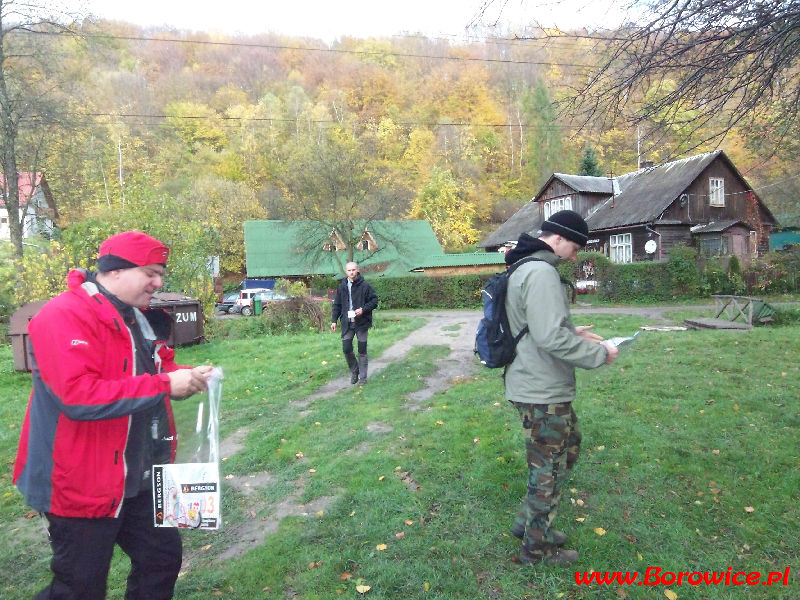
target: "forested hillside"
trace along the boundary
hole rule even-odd
[[[594,152],[598,174],[620,174],[637,168],[637,156],[656,162],[711,150],[711,146],[680,140],[680,131],[653,134],[646,128],[600,131],[559,110],[559,102],[582,84],[595,62],[596,41],[542,34],[525,40],[483,39],[469,43],[419,37],[380,39],[344,39],[329,45],[313,40],[269,36],[235,37],[138,28],[127,24],[103,22],[83,25],[76,36],[43,28],[6,41],[7,49],[32,45],[48,55],[47,75],[26,84],[47,103],[20,121],[19,168],[44,170],[57,203],[62,229],[99,217],[140,197],[170,198],[176,219],[188,219],[216,233],[213,241],[225,272],[243,271],[241,220],[265,218],[325,218],[326,212],[348,210],[350,218],[426,218],[448,251],[468,249],[534,195],[552,172],[580,172],[587,151]],[[792,210],[797,160],[789,151],[771,157],[735,128],[720,145],[776,214]],[[343,182],[358,190],[357,199],[341,204]],[[663,93],[664,81],[649,94]]]

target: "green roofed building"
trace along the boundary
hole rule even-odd
[[[467,273],[485,273],[505,269],[505,252],[487,252],[481,251],[477,252],[458,254],[440,254],[426,257],[414,267],[414,272],[422,272],[429,276],[462,274]]]
[[[796,245],[800,245],[800,213],[786,213],[788,214],[775,215],[780,225],[779,230],[770,234],[770,250],[782,250]]]
[[[343,266],[347,259],[344,242],[333,232],[321,232],[319,223],[308,221],[259,220],[244,222],[244,238],[246,257],[246,272],[248,278],[290,278],[316,275],[339,276],[343,273]],[[361,233],[353,256],[363,273],[392,277],[413,275],[412,271],[431,258],[445,255],[429,223],[423,220],[402,221],[382,221],[362,222],[353,229]]]

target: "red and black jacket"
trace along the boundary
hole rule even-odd
[[[147,411],[159,416],[159,431],[169,432],[170,460],[174,460],[177,440],[169,397],[170,384],[167,372],[177,369],[173,350],[162,344],[158,350],[159,374],[137,374],[133,337],[116,308],[79,269],[68,275],[68,290],[47,303],[31,321],[28,328],[33,360],[33,387],[21,433],[13,479],[29,506],[39,511],[66,517],[96,518],[117,516],[123,503],[127,468],[125,457],[132,415]]]

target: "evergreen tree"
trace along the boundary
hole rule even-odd
[[[603,172],[600,168],[594,149],[587,146],[584,151],[579,172],[580,175],[597,176],[602,176]]]

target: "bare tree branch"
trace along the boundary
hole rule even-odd
[[[682,137],[693,140],[695,146],[720,140],[734,127],[751,125],[767,110],[779,105],[783,111],[776,137],[776,143],[796,125],[800,85],[800,0],[654,0],[633,5],[646,8],[638,14],[652,15],[625,26],[609,35],[591,36],[597,43],[599,66],[571,95],[563,109],[575,114],[583,126],[593,125],[606,128],[625,123],[632,125],[647,124],[658,130],[680,128]]]

